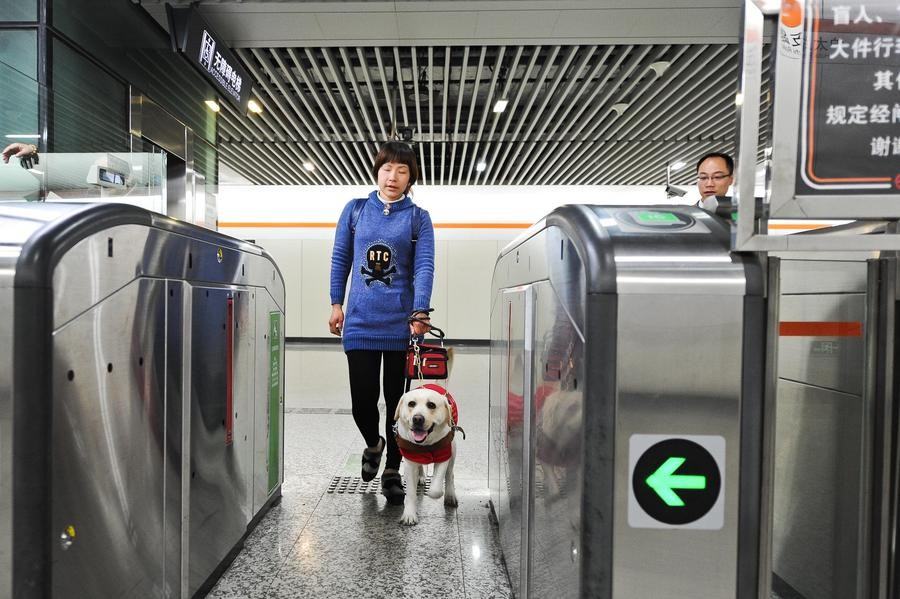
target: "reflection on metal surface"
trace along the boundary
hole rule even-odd
[[[762,394],[756,380],[763,367],[761,271],[751,258],[729,254],[729,225],[697,209],[680,207],[679,231],[661,231],[611,220],[621,207],[564,205],[503,250],[494,271],[491,338],[490,471],[491,500],[500,524],[500,543],[516,596],[566,598],[635,597],[712,599],[755,596],[758,547],[758,483],[753,465],[761,450],[757,436]],[[722,488],[716,498],[723,524],[700,535],[685,524],[632,528],[627,518],[630,487],[629,437],[640,434],[692,438],[710,435],[722,441]],[[529,320],[528,299],[534,309]]]
[[[40,223],[41,239],[24,237],[19,261],[0,272],[0,342],[18,349],[0,362],[0,476],[11,483],[0,486],[0,597],[187,597],[203,589],[227,553],[239,543],[252,519],[280,494],[282,459],[275,462],[278,486],[269,486],[268,435],[275,433],[274,447],[283,448],[282,427],[265,427],[270,418],[283,424],[283,397],[275,396],[275,413],[270,414],[270,379],[255,376],[282,358],[283,338],[279,330],[275,355],[268,337],[271,312],[283,312],[284,288],[276,267],[258,248],[126,206],[86,206],[41,204],[0,208],[0,233],[5,222]],[[218,383],[213,342],[225,332],[214,303],[222,292],[236,296],[234,446],[224,447]],[[257,433],[262,435],[260,459],[253,459]],[[253,422],[264,422],[260,434]]]
[[[613,260],[617,263],[686,263],[692,264],[699,263],[732,263],[733,261],[729,255],[672,255],[670,254],[662,255],[647,254],[649,255],[631,255],[615,256]]]

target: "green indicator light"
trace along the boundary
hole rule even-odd
[[[648,222],[652,223],[663,222],[667,223],[672,222],[676,223],[680,222],[678,218],[674,213],[668,212],[654,212],[647,211],[636,213],[637,220],[641,222]]]
[[[664,462],[654,473],[647,477],[646,482],[669,507],[681,507],[685,505],[681,498],[672,489],[684,489],[701,490],[706,488],[706,477],[698,475],[675,475],[674,473],[687,459],[682,457],[671,457]]]

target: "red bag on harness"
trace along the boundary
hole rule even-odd
[[[429,332],[440,339],[440,345],[419,343],[415,336],[411,337],[410,345],[407,352],[405,375],[407,379],[446,379],[448,375],[448,351],[443,345],[444,332],[436,327],[432,327]]]

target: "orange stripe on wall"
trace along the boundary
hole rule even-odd
[[[219,222],[218,227],[224,228],[336,228],[336,222]],[[532,224],[520,223],[434,223],[434,228],[453,229],[527,229]]]
[[[820,223],[771,223],[767,225],[769,229],[796,230],[811,230],[829,227],[833,225]]]
[[[844,322],[836,321],[782,321],[779,325],[779,332],[780,336],[831,336],[858,337],[862,336],[862,323],[859,321],[848,321]]]

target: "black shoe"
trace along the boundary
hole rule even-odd
[[[373,452],[366,448],[362,451],[362,456],[361,477],[363,481],[368,482],[374,479],[377,475],[379,470],[381,458],[386,446],[386,442],[383,437],[379,437],[382,447],[381,451],[377,452]]]
[[[404,503],[405,493],[400,473],[390,473],[388,474],[383,474],[381,478],[382,493],[386,498],[389,504],[394,505],[401,505]]]

